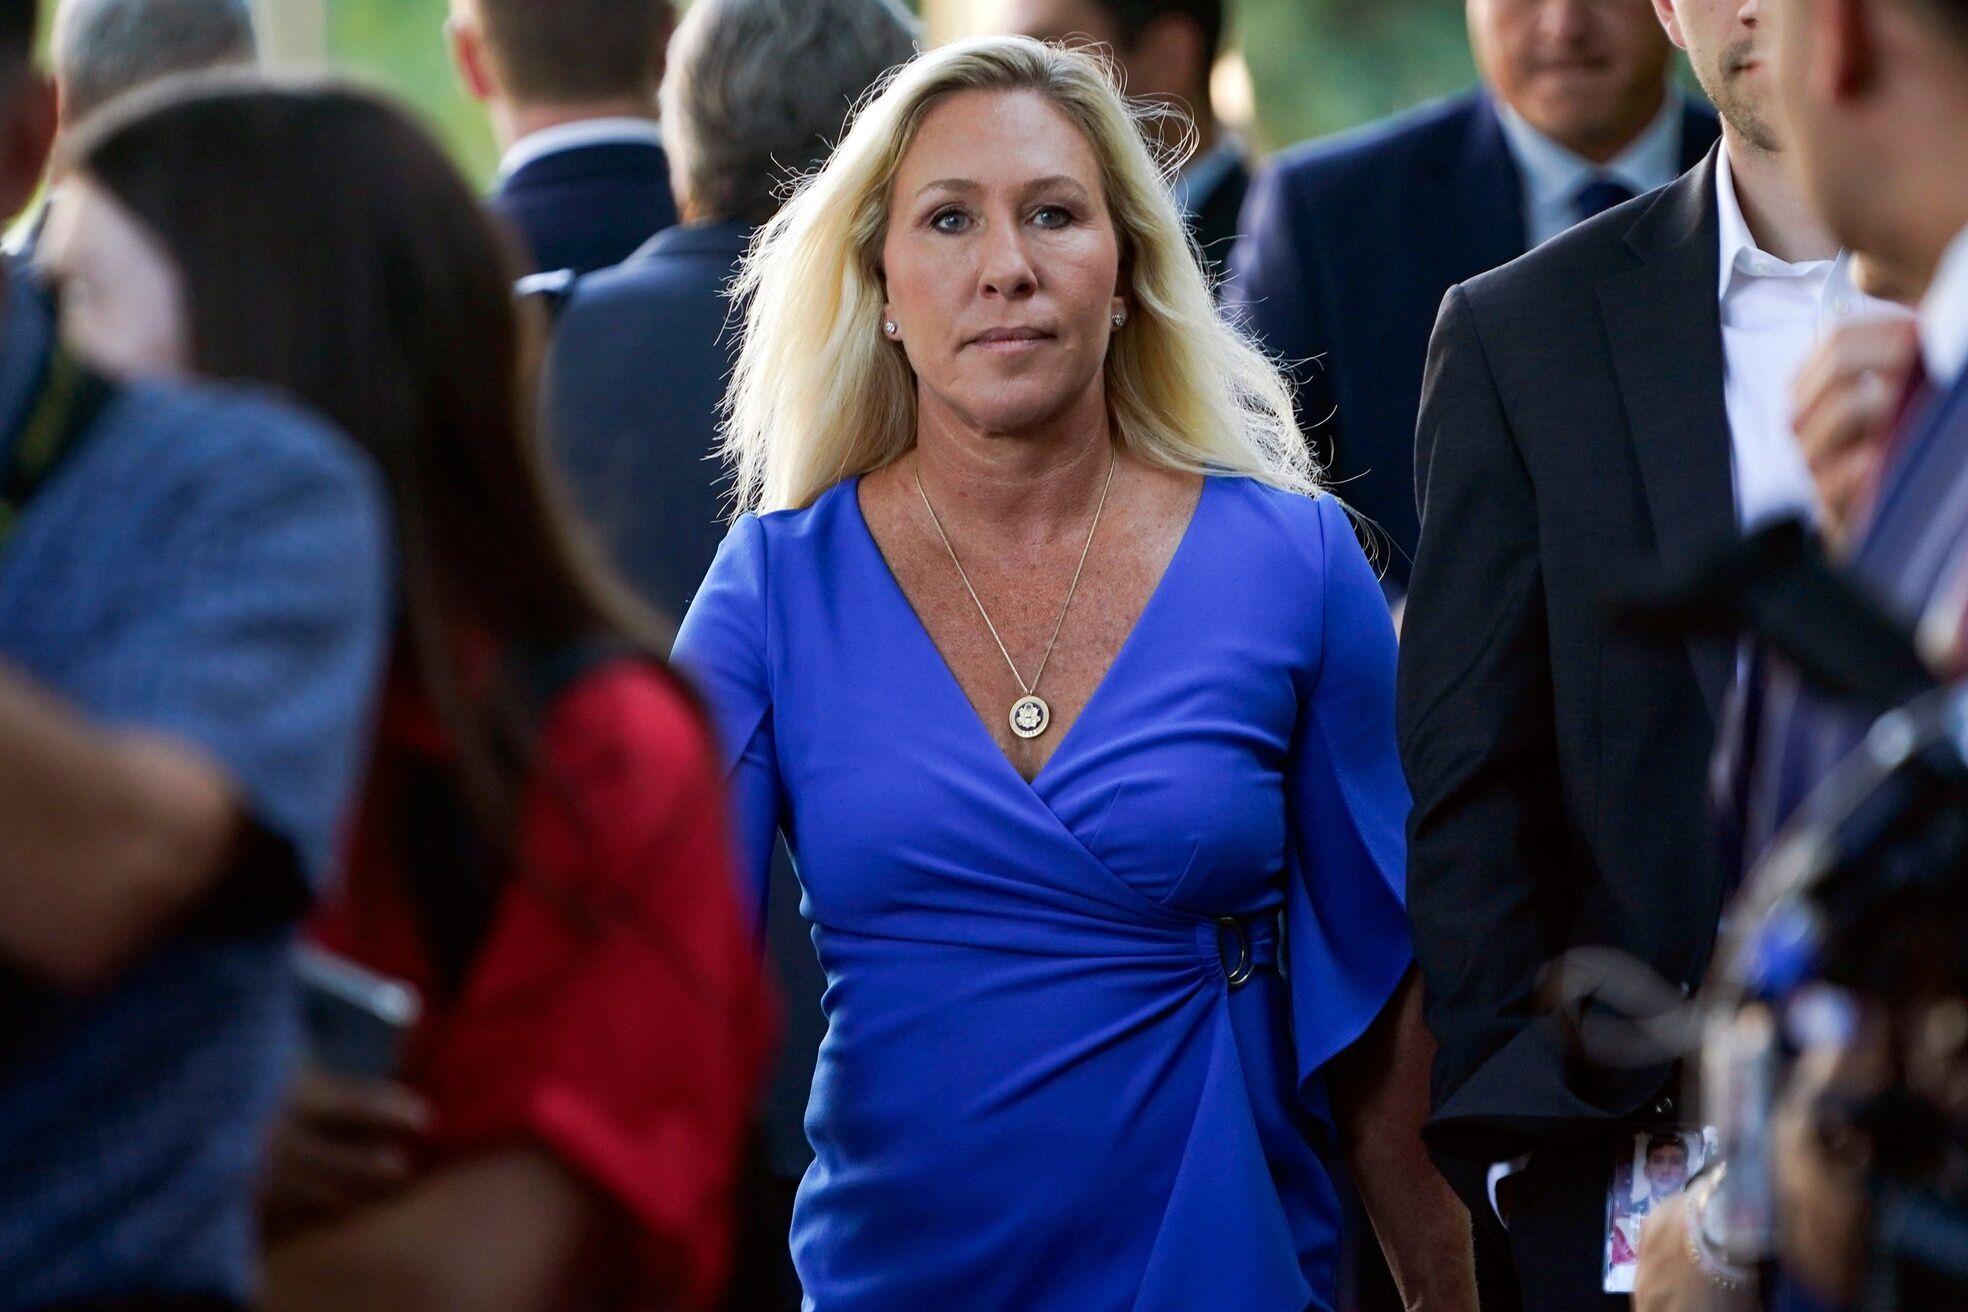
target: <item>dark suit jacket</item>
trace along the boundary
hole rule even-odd
[[[1197,198],[1190,228],[1203,258],[1206,273],[1215,287],[1227,276],[1229,262],[1238,238],[1240,215],[1250,184],[1250,171],[1241,159],[1223,175],[1207,195]]]
[[[618,566],[642,594],[673,617],[680,619],[726,531],[717,443],[717,409],[735,353],[736,335],[723,290],[734,275],[750,233],[741,223],[669,227],[621,265],[580,280],[558,319],[547,375],[548,428],[579,508],[609,547]]]
[[[1481,1162],[1637,1113],[1664,1116],[1668,1068],[1589,1072],[1568,1061],[1562,1030],[1534,997],[1540,970],[1566,948],[1594,943],[1624,948],[1673,982],[1692,987],[1706,968],[1725,889],[1704,790],[1717,710],[1733,671],[1726,641],[1664,646],[1629,636],[1612,624],[1606,600],[1643,578],[1686,568],[1737,534],[1718,304],[1719,243],[1713,157],[1669,187],[1597,217],[1510,264],[1448,292],[1428,355],[1416,452],[1422,534],[1406,613],[1399,679],[1399,738],[1415,802],[1410,823],[1409,904],[1430,1026],[1439,1041],[1431,1143]]]
[[[1522,181],[1490,97],[1478,90],[1352,133],[1287,151],[1258,175],[1246,203],[1228,302],[1248,307],[1250,322],[1271,350],[1291,364],[1299,389],[1301,426],[1313,436],[1338,494],[1386,534],[1387,581],[1396,592],[1405,586],[1417,538],[1412,461],[1414,430],[1430,331],[1446,289],[1525,253],[1527,227]],[[1684,107],[1683,168],[1697,163],[1719,135],[1713,111],[1690,103]]]
[[[519,232],[539,271],[570,269],[582,274],[620,263],[658,232],[678,222],[666,152],[653,142],[609,142],[559,151],[531,161],[508,176],[491,201],[492,207]]]

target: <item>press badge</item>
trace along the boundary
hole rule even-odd
[[[1603,1287],[1606,1293],[1630,1294],[1634,1287],[1642,1231],[1650,1216],[1683,1191],[1688,1180],[1703,1167],[1716,1148],[1715,1130],[1690,1127],[1677,1127],[1637,1133],[1614,1148],[1606,1208]]]

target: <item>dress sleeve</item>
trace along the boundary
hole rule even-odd
[[[723,790],[708,733],[681,688],[637,661],[626,661],[600,670],[562,697],[542,737],[543,768],[529,792],[520,833],[520,859],[484,947],[433,1052],[426,1083],[437,1112],[436,1149],[448,1161],[513,1144],[536,1144],[618,1208],[631,1224],[633,1269],[666,1306],[707,1306],[728,1269],[746,1141],[772,1047],[773,1009],[732,875]]]
[[[1320,1067],[1360,1037],[1388,1002],[1412,961],[1404,903],[1405,825],[1410,799],[1397,754],[1394,721],[1396,642],[1383,594],[1338,502],[1326,495],[1316,503],[1324,557],[1320,655],[1303,698],[1286,778],[1290,832],[1287,949],[1301,1095],[1309,1107],[1324,1109]]]
[[[766,543],[763,527],[755,517],[745,515],[734,526],[722,545],[682,624],[672,658],[706,698],[715,725],[734,818],[740,878],[751,894],[753,923],[762,934],[771,862],[782,804],[771,703],[766,596]]]

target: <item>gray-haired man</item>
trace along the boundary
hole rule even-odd
[[[259,47],[249,0],[63,0],[56,16],[52,50],[64,129],[116,98],[169,75],[221,67],[253,65],[259,60]]]

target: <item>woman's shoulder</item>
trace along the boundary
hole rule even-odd
[[[713,565],[713,576],[737,574],[761,580],[790,568],[828,562],[846,548],[858,523],[857,479],[848,479],[831,487],[806,506],[762,512],[747,512],[733,523]]]
[[[1323,571],[1335,545],[1357,544],[1350,516],[1343,504],[1329,491],[1306,493],[1242,475],[1214,475],[1209,482],[1230,510],[1226,518],[1241,550],[1248,553],[1276,552],[1275,563],[1289,567],[1293,563]]]

